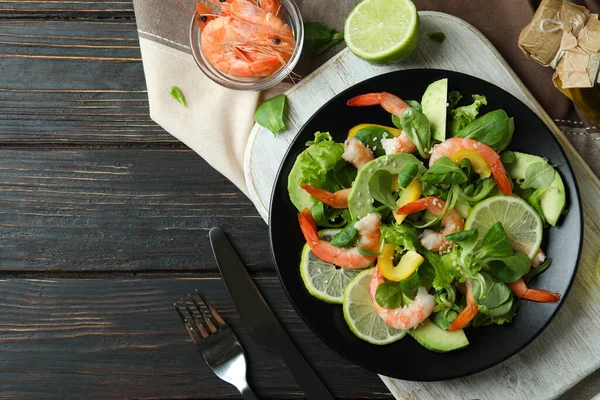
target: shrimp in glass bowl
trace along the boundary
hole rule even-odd
[[[293,0],[267,1],[228,0],[224,2],[216,0],[202,0],[203,7],[198,7],[192,21],[190,31],[190,47],[195,61],[205,75],[215,82],[225,87],[238,90],[262,90],[272,87],[287,77],[292,75],[292,71],[300,58],[304,36],[303,24],[299,9]],[[202,14],[202,10],[211,10],[206,15]]]

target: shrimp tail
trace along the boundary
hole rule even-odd
[[[427,198],[423,198],[409,203],[403,206],[395,212],[398,214],[411,214],[422,211],[426,210],[428,207],[428,203],[429,199]]]
[[[298,214],[298,217],[301,229],[305,239],[308,243],[317,244],[320,240],[317,228],[316,223],[309,209],[306,208]]]
[[[348,196],[351,189],[343,189],[337,192],[332,193],[324,189],[315,187],[307,184],[301,184],[300,186],[313,197],[322,202],[334,208],[344,209],[348,207]]]
[[[348,106],[356,106],[360,107],[367,106],[380,105],[382,100],[382,93],[369,93],[354,97],[348,100],[347,103]]]
[[[516,297],[538,302],[548,303],[549,302],[555,302],[559,301],[561,296],[559,293],[551,292],[547,290],[537,289],[529,289],[521,277],[520,279],[512,283],[507,284],[511,290]]]
[[[451,324],[448,329],[450,331],[455,331],[463,328],[469,324],[472,320],[479,312],[477,304],[473,294],[472,282],[469,278],[466,282],[467,290],[466,296],[467,298],[467,305],[459,314],[454,320]]]

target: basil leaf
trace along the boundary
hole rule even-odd
[[[467,175],[447,157],[440,157],[423,175],[421,178],[421,182],[426,182],[432,184],[443,184],[452,185],[465,183],[467,180]]]
[[[354,227],[354,221],[350,221],[346,227],[342,229],[334,236],[330,242],[333,246],[340,247],[349,247],[353,246],[355,242],[358,237],[358,231]]]
[[[528,283],[530,279],[537,275],[541,274],[543,272],[550,266],[552,262],[552,258],[548,258],[548,259],[536,268],[531,268],[529,272],[523,276],[524,282]]]
[[[411,107],[416,109],[420,112],[422,112],[422,106],[418,101],[412,100],[406,100],[405,102],[411,106]]]
[[[460,137],[469,138],[485,144],[495,149],[497,144],[509,133],[509,119],[505,111],[500,109],[500,110],[491,111],[476,119],[468,125],[455,134],[454,137]]]
[[[184,96],[182,92],[179,87],[175,86],[171,86],[170,90],[169,88],[169,93],[173,99],[185,107],[187,107],[187,104]]]
[[[554,179],[554,168],[546,162],[541,161],[532,164],[526,169],[524,181],[519,186],[524,189],[529,188],[539,189],[548,187]]]
[[[286,127],[284,120],[283,121],[286,104],[286,96],[282,94],[274,97],[263,102],[257,109],[254,115],[254,121],[271,132],[275,135],[280,131]]]
[[[375,299],[379,306],[385,308],[393,309],[398,308],[402,305],[402,291],[400,285],[396,282],[383,282],[378,285],[376,291],[375,295]]]
[[[410,299],[414,299],[420,286],[420,277],[418,271],[415,271],[411,276],[405,279],[398,282],[401,292]]]
[[[418,234],[414,228],[406,224],[395,224],[391,225],[381,225],[381,236],[385,243],[393,244],[400,247],[401,251],[416,250],[418,243]]]
[[[414,180],[418,173],[418,165],[412,163],[407,165],[402,169],[398,175],[398,181],[399,185],[403,188],[407,188],[410,183]]]
[[[380,157],[386,155],[385,150],[381,144],[381,140],[385,138],[390,138],[394,136],[387,129],[380,127],[370,126],[361,129],[355,133],[354,138],[362,142],[366,146],[372,149],[375,158]]]
[[[323,53],[332,46],[344,39],[344,34],[335,30],[332,28],[324,24],[316,22],[304,22],[304,42],[302,52],[303,55],[308,56],[315,56]]]
[[[322,202],[318,201],[311,207],[311,213],[315,221],[317,226],[323,227],[338,228],[343,226],[347,222],[342,218],[338,218],[342,215],[343,209],[335,209],[329,206],[325,205]]]
[[[343,188],[350,188],[356,178],[357,174],[357,169],[353,165],[349,163],[344,160],[339,160],[336,164],[333,170],[333,176],[337,183]]]
[[[417,148],[422,158],[429,158],[430,154],[428,152],[431,147],[431,135],[430,122],[424,114],[415,108],[411,107],[403,111],[400,121],[402,128],[410,140]]]
[[[383,170],[379,170],[374,172],[368,183],[369,190],[371,195],[374,199],[392,210],[396,210],[396,200],[391,190],[392,176],[388,171]]]
[[[495,146],[494,149],[499,152],[501,152],[506,149],[510,143],[511,143],[514,132],[514,118],[510,117],[508,121],[508,130],[506,134],[504,135],[503,139],[498,142]]]
[[[496,222],[486,233],[483,238],[481,246],[477,253],[478,257],[483,259],[488,258],[505,257],[513,254],[513,250],[501,222]]]
[[[514,163],[516,159],[514,154],[515,153],[509,150],[503,151],[500,155],[501,162],[504,164],[510,164]]]
[[[446,37],[444,33],[442,32],[425,32],[427,33],[423,33],[432,40],[440,43],[444,41]]]

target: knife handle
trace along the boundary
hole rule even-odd
[[[281,341],[277,347],[277,351],[290,371],[296,381],[303,390],[308,400],[334,400],[331,394],[296,347],[291,340],[287,341]]]

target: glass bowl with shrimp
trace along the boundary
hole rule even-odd
[[[304,35],[303,23],[299,9],[293,0],[199,0],[191,23],[190,34],[190,45],[194,59],[203,73],[212,80],[222,86],[238,90],[263,90],[278,84],[287,77],[293,75],[292,71],[300,58]]]

